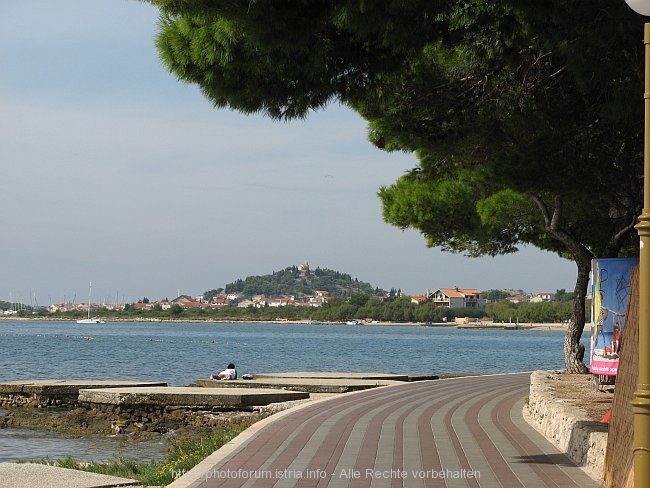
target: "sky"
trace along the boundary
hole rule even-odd
[[[504,257],[471,258],[426,247],[424,239],[416,230],[403,231],[383,222],[378,188],[393,183],[417,163],[414,154],[381,152],[366,140],[366,123],[355,113],[335,103],[301,121],[277,122],[213,107],[196,86],[180,83],[161,63],[155,47],[158,13],[154,6],[135,0],[2,0],[0,6],[0,208],[4,217],[0,238],[0,299],[42,305],[66,301],[86,302],[91,281],[93,301],[110,303],[175,297],[179,294],[197,295],[247,276],[263,275],[308,261],[311,267],[331,268],[386,290],[394,288],[413,295],[445,287],[489,289],[521,289],[528,292],[574,290],[576,270],[574,263],[530,247]]]

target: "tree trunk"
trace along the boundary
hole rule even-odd
[[[585,321],[585,310],[586,296],[589,280],[591,264],[590,260],[580,259],[576,259],[578,270],[574,292],[573,311],[564,340],[564,348],[565,364],[567,372],[577,374],[582,374],[590,372],[583,362],[585,352],[585,348],[580,341],[584,329]]]
[[[577,266],[578,272],[574,292],[573,311],[564,340],[564,347],[565,365],[568,373],[581,374],[590,372],[583,362],[585,352],[585,348],[580,342],[585,323],[585,311],[586,295],[589,282],[589,277],[593,255],[576,237],[561,227],[562,218],[563,200],[561,195],[554,195],[552,210],[546,204],[541,196],[531,195],[532,200],[538,207],[545,221],[546,230],[551,237],[561,242],[571,254]]]

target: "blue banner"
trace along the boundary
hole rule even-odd
[[[625,318],[630,291],[630,279],[632,268],[638,264],[638,258],[614,258],[610,259],[598,259],[592,260],[592,305],[591,324],[592,330],[591,341],[590,372],[597,375],[616,376],[617,370]]]

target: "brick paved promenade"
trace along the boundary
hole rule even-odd
[[[237,438],[234,444],[225,446],[169,487],[175,488],[256,487],[481,487],[491,488],[594,487],[600,486],[526,423],[522,416],[522,407],[529,388],[529,373],[521,374],[454,378],[445,380],[423,381],[341,395],[323,402],[313,402],[302,408],[290,409],[257,424]]]

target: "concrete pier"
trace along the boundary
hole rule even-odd
[[[268,373],[260,373],[253,375],[257,379],[282,378],[303,378],[312,380],[333,379],[381,381],[409,381],[409,376],[404,374],[363,373],[339,372],[272,372]]]
[[[79,402],[93,406],[98,404],[124,407],[128,409],[144,406],[185,406],[197,408],[209,408],[218,407],[241,408],[267,405],[274,403],[305,399],[309,398],[309,393],[303,392],[261,388],[252,389],[181,387],[130,387],[124,388],[85,389],[79,390]]]
[[[281,389],[311,393],[343,393],[364,390],[381,386],[387,386],[402,382],[403,381],[385,380],[376,380],[321,378],[291,377],[273,377],[266,375],[256,375],[254,379],[250,380],[231,380],[225,381],[205,379],[199,379],[194,383],[199,387],[212,389],[216,388],[227,389],[233,388],[240,389],[257,389],[261,388],[268,389]]]
[[[166,382],[137,381],[121,380],[58,380],[44,379],[42,380],[19,380],[0,382],[0,405],[28,407],[63,406],[76,405],[80,389],[134,387],[156,387],[167,386]]]
[[[207,388],[280,388],[295,391],[302,391],[310,393],[325,393],[334,394],[365,390],[382,386],[391,386],[402,382],[437,379],[437,375],[416,375],[369,373],[332,372],[273,372],[255,374],[253,379],[243,379],[223,381],[219,380],[200,379],[195,382],[196,386]]]

